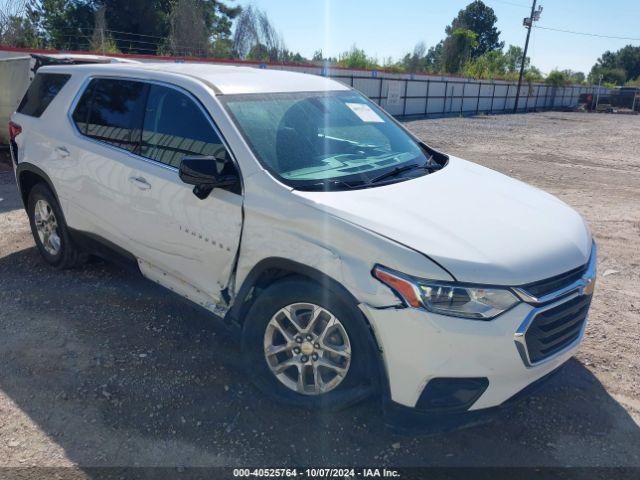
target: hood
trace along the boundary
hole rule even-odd
[[[414,179],[374,188],[347,191],[325,192],[310,192],[294,191],[293,194],[313,203],[316,208],[391,239],[426,255],[448,270],[459,281],[500,285],[520,285],[558,275],[587,263],[591,250],[591,235],[581,216],[554,196],[492,170],[452,156],[447,166],[440,171]],[[379,259],[370,259],[374,263]]]

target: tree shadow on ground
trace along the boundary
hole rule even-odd
[[[245,380],[238,344],[225,328],[205,312],[152,283],[109,264],[97,262],[76,270],[57,272],[43,263],[33,247],[0,258],[0,388],[73,462],[81,466],[218,466],[349,465],[440,466],[640,465],[640,428],[588,370],[575,359],[533,396],[504,411],[491,423],[438,435],[399,435],[385,425],[378,402],[372,401],[338,413],[313,414],[272,403]]]

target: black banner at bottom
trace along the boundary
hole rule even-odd
[[[546,467],[542,468],[530,467],[345,467],[202,467],[179,467],[175,468],[153,467],[24,467],[20,468],[0,468],[0,480],[37,480],[41,479],[80,480],[89,479],[94,480],[162,480],[167,479],[190,480],[271,478],[292,479],[366,479],[439,480],[504,480],[572,479],[581,480],[640,480],[640,467]]]

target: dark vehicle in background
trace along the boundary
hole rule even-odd
[[[640,88],[636,87],[618,87],[607,93],[598,95],[595,93],[586,93],[580,94],[578,101],[579,109],[590,111],[596,111],[613,113],[622,110],[629,110],[635,112],[640,112]]]
[[[612,107],[623,109],[628,109],[636,112],[640,112],[640,87],[620,87],[612,91]]]
[[[578,101],[578,108],[581,110],[585,110],[590,112],[597,111],[612,112],[611,98],[611,94],[600,94],[599,96],[595,93],[584,93],[580,95]]]

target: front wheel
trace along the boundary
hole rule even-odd
[[[269,287],[261,293],[249,311],[245,323],[243,335],[243,349],[247,370],[253,381],[261,390],[280,401],[302,407],[340,409],[362,400],[372,392],[375,382],[372,367],[375,363],[370,361],[372,353],[368,337],[369,333],[356,306],[331,291],[323,290],[322,286],[301,278],[281,281]]]

